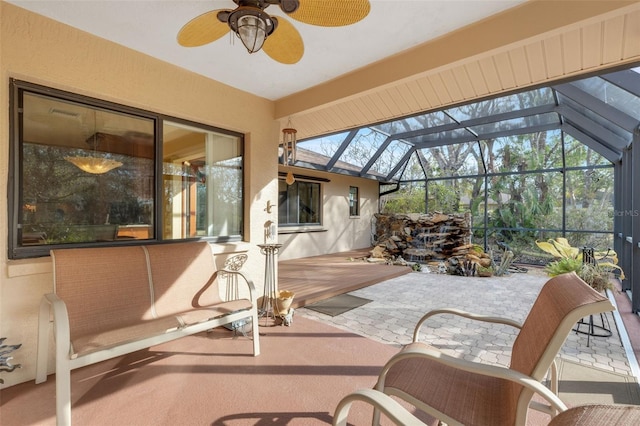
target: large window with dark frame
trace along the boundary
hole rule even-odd
[[[156,114],[23,82],[11,80],[12,133],[9,213],[10,259],[44,256],[53,248],[119,244],[200,238],[221,242],[241,239],[243,209],[243,139],[241,134],[166,117]]]
[[[296,227],[321,226],[321,183],[297,180],[289,186],[283,179],[279,179],[279,196],[278,205],[279,211],[278,216],[279,226],[284,227]]]

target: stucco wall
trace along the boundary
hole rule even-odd
[[[378,210],[378,183],[371,180],[340,175],[328,175],[308,170],[303,170],[304,175],[328,178],[330,182],[322,182],[322,231],[314,232],[288,233],[279,233],[278,242],[283,244],[279,256],[280,260],[312,256],[361,248],[371,247],[371,218]],[[349,186],[355,186],[359,188],[360,205],[360,215],[356,217],[349,217]]]

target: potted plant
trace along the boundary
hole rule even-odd
[[[605,252],[593,252],[593,262],[584,262],[582,256],[582,252],[579,248],[571,246],[566,238],[557,238],[542,242],[536,241],[537,246],[544,251],[552,255],[556,259],[548,264],[545,269],[548,275],[553,276],[573,271],[593,288],[600,292],[613,287],[611,277],[614,272],[618,271],[620,280],[625,279],[623,270],[617,265],[618,261],[616,252],[610,249]]]

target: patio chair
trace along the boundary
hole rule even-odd
[[[347,395],[339,404],[334,415],[334,425],[345,425],[351,404],[355,401],[363,401],[374,406],[373,424],[378,424],[381,411],[398,424],[422,424],[390,396],[403,400],[432,416],[450,425],[525,425],[529,407],[552,415],[567,409],[557,395],[557,373],[554,359],[577,321],[585,316],[615,310],[606,297],[591,288],[573,272],[550,278],[543,287],[523,324],[505,318],[482,316],[454,309],[440,309],[426,313],[415,326],[413,341],[387,362],[379,376],[375,389],[366,389]],[[421,325],[434,315],[447,313],[485,322],[506,324],[520,329],[514,343],[509,367],[483,364],[453,357],[423,342],[418,341]],[[541,383],[550,370],[550,390]],[[533,394],[539,395],[544,402],[532,401]]]

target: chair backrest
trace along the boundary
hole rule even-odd
[[[153,288],[154,308],[157,316],[162,317],[176,314],[200,307],[220,303],[222,299],[219,293],[218,281],[215,274],[217,270],[211,247],[207,242],[185,242],[159,245],[149,245],[144,247],[149,257],[149,267]]]
[[[139,323],[140,320],[153,318],[151,310],[151,299],[146,258],[142,247],[124,247],[92,248],[50,250],[53,264],[54,291],[65,303],[68,311],[71,339],[98,331]]]
[[[575,274],[571,272],[554,277],[548,280],[541,290],[514,343],[513,347],[510,367],[538,380],[542,380],[575,324],[581,319],[587,316],[614,310],[613,306],[606,297],[593,289]]]

